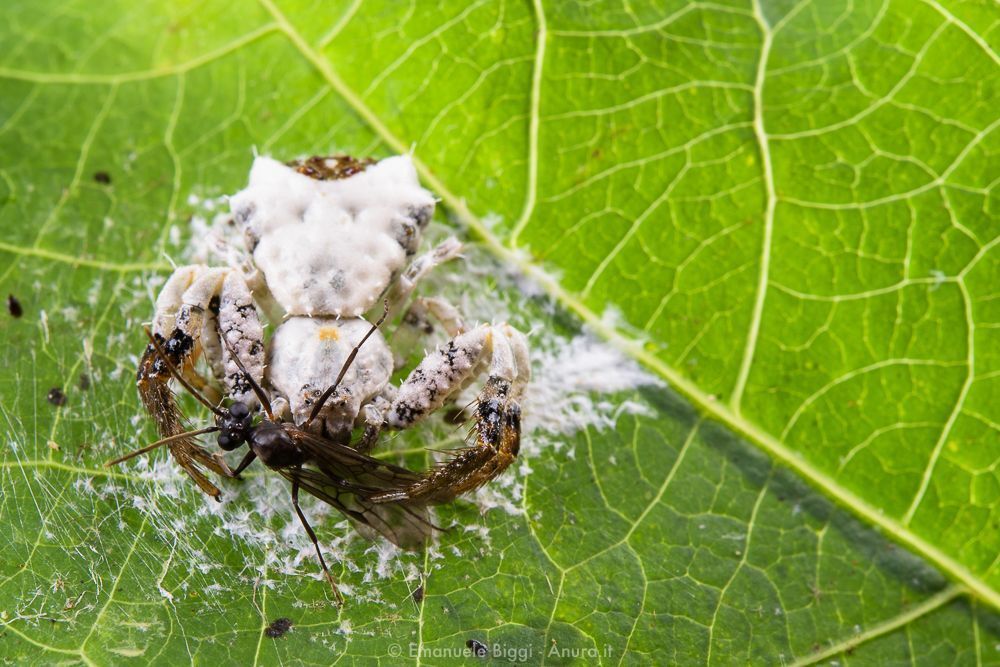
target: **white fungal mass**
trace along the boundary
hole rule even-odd
[[[372,307],[419,242],[419,226],[426,223],[434,209],[434,197],[421,187],[409,156],[390,157],[345,180],[315,180],[271,158],[257,157],[252,168],[248,187],[229,199],[236,222],[243,229],[255,264],[264,274],[269,291],[288,315],[360,316]]]
[[[346,492],[386,506],[444,504],[500,475],[518,455],[520,430],[520,401],[531,375],[525,335],[505,323],[484,324],[468,329],[460,312],[443,299],[415,293],[419,282],[438,266],[459,257],[463,245],[452,237],[414,258],[434,208],[434,197],[421,187],[409,155],[381,160],[315,156],[285,164],[266,157],[255,159],[246,188],[230,198],[231,224],[242,232],[248,255],[224,268],[193,264],[175,269],[158,296],[152,333],[191,386],[212,386],[211,379],[200,376],[197,360],[204,357],[221,395],[255,410],[258,399],[271,419],[290,429],[302,428],[342,443],[351,442],[353,430],[365,427],[357,448],[370,452],[383,438],[383,431],[413,428],[483,375],[474,432],[466,452],[442,466],[403,475],[393,487],[349,487],[353,480],[332,483],[345,485]],[[183,417],[164,397],[169,376],[157,364],[156,349],[150,346],[140,362],[138,382],[142,399],[164,438],[178,436]],[[452,337],[440,351],[430,353],[400,384],[392,382],[396,358],[405,359],[417,340],[394,339],[392,350],[381,332],[374,336],[376,319],[390,335],[399,327],[416,329],[422,336],[433,330],[432,319]],[[285,472],[319,460],[268,459],[258,450],[265,445],[245,433],[222,433],[220,446],[249,444],[266,465]],[[212,468],[210,455],[194,448],[175,457],[206,493],[216,498],[222,492],[199,471],[195,461]],[[276,330],[267,341],[260,321],[262,309]],[[362,466],[384,465],[371,459]]]
[[[294,420],[300,424],[307,419],[316,399],[339,374],[350,352],[370,330],[370,325],[362,319],[337,320],[325,318],[292,318],[279,327],[272,340],[268,380],[275,389],[289,400]],[[328,420],[350,426],[361,409],[361,405],[382,390],[393,370],[393,358],[380,332],[375,332],[360,350],[343,378],[341,386],[350,388],[350,392],[340,392],[329,400]]]
[[[481,371],[523,383],[528,373],[527,348],[504,320],[519,319],[531,329],[533,378],[523,397],[525,432],[518,466],[479,489],[473,498],[483,512],[493,507],[512,514],[524,514],[524,479],[531,466],[528,460],[541,454],[558,459],[573,456],[571,435],[580,429],[609,427],[622,414],[642,413],[646,406],[626,399],[629,389],[657,382],[611,348],[587,335],[568,337],[534,318],[550,309],[539,297],[540,289],[475,246],[466,249],[440,225],[427,231],[440,242],[434,250],[413,258],[434,207],[434,198],[421,187],[408,155],[385,159],[343,180],[317,180],[269,157],[255,159],[247,188],[230,198],[232,216],[219,212],[225,197],[191,199],[212,221],[210,225],[196,213],[184,259],[200,263],[174,272],[181,291],[215,271],[237,284],[245,278],[256,306],[265,309],[274,328],[268,338],[254,324],[256,309],[240,308],[245,302],[242,289],[223,289],[218,320],[241,359],[251,361],[254,341],[267,345],[258,365],[248,364],[284,417],[302,424],[316,397],[338,373],[346,356],[382,310],[378,300],[386,287],[407,304],[418,281],[420,295],[433,295],[438,310],[420,326],[385,327],[366,342],[337,392],[323,412],[328,431],[351,427],[372,408],[397,429],[430,412],[468,383],[456,405],[474,402],[482,385],[471,376]],[[255,475],[242,484],[225,484],[222,504],[204,503],[197,519],[186,517],[181,532],[194,534],[194,521],[206,520],[266,555],[256,566],[268,578],[275,572],[312,571],[302,563],[313,558],[312,546],[286,503],[288,485],[276,474]],[[373,546],[379,558],[348,561],[349,567],[365,569],[364,581],[398,575],[401,570],[414,579],[423,560],[382,541]],[[336,515],[329,505],[305,500],[304,508],[330,554],[341,560],[352,534],[330,529]],[[157,465],[151,474],[145,462],[137,458],[136,469],[164,483],[159,492],[143,500],[143,508],[159,524],[158,496],[175,497],[182,487],[176,465]],[[442,426],[423,432],[408,442],[433,449],[453,447],[454,426]],[[423,360],[421,374],[396,391],[391,379],[394,358],[414,362],[413,353]],[[180,292],[161,309],[161,332],[168,335],[179,305],[185,301]],[[489,530],[478,521],[467,527],[489,544]],[[446,270],[431,270],[461,254],[463,259]],[[379,449],[403,449],[403,441],[387,440]],[[276,534],[270,522],[277,514],[285,527]],[[431,547],[432,567],[440,567],[441,554]],[[463,331],[450,345],[446,342],[460,326]],[[407,321],[398,310],[390,322]],[[214,270],[201,261],[229,268]],[[378,596],[377,590],[357,593]]]

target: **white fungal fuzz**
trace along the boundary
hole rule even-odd
[[[339,320],[328,318],[298,318],[290,318],[278,328],[271,340],[267,378],[271,386],[289,402],[294,422],[302,424],[307,420],[317,399],[338,375],[352,350],[371,329],[371,325],[362,319]],[[340,434],[351,429],[362,410],[388,383],[393,367],[392,355],[381,333],[377,331],[364,344],[342,380],[338,391],[326,401],[321,414],[329,433]]]
[[[371,308],[419,244],[419,230],[432,214],[435,199],[421,187],[409,156],[397,156],[380,162],[349,178],[338,180],[316,180],[270,158],[257,157],[251,170],[249,186],[230,200],[236,223],[244,229],[256,265],[263,273],[271,293],[287,314],[359,317]]]
[[[483,326],[457,337],[438,350],[430,354],[414,369],[405,383],[401,386],[388,419],[390,425],[397,428],[403,428],[417,422],[429,412],[441,406],[446,399],[474,369],[487,344],[489,327]]]
[[[385,448],[385,430],[410,428],[469,388],[476,426],[465,455],[449,457],[423,474],[417,483],[379,494],[377,507],[399,507],[397,501],[444,503],[478,488],[483,507],[500,507],[513,514],[519,511],[524,483],[515,475],[498,476],[519,457],[522,398],[540,413],[560,408],[530,400],[531,360],[526,337],[503,320],[503,296],[485,286],[501,273],[492,265],[479,274],[467,267],[454,277],[462,288],[445,299],[426,288],[435,268],[464,254],[462,243],[441,233],[437,246],[420,254],[422,234],[434,210],[434,197],[421,187],[409,156],[398,156],[375,163],[345,159],[352,169],[340,171],[339,158],[311,158],[290,166],[264,156],[255,159],[246,188],[229,199],[232,215],[214,220],[211,234],[193,243],[209,250],[222,269],[199,264],[176,269],[157,301],[156,328],[186,373],[195,373],[192,356],[203,353],[225,399],[256,406],[251,388],[234,357],[238,357],[269,400],[276,418],[366,451]],[[395,358],[409,359],[414,349],[431,350],[398,388],[392,383]],[[263,484],[283,496],[289,489],[277,474],[264,475],[244,486],[255,500]],[[280,540],[295,538],[299,550],[291,569],[313,553],[294,518]],[[232,521],[223,528],[235,535],[251,524],[259,535],[258,517],[234,516],[224,503],[221,509]],[[354,349],[358,354],[313,420],[316,403],[337,378]],[[334,506],[306,500],[311,523],[336,510]],[[371,334],[385,298],[390,303],[385,326]],[[407,557],[394,548],[380,551],[391,565]],[[343,553],[342,538],[323,546],[334,554]],[[234,230],[240,231],[246,250],[231,247]],[[268,341],[258,313],[264,313],[272,328]],[[427,339],[435,331],[447,333],[448,341]],[[351,430],[364,426],[362,438],[350,440]],[[470,310],[469,295],[487,306]],[[392,568],[378,567],[377,578],[390,576]],[[268,498],[267,507],[282,505],[277,498]],[[529,443],[527,453],[536,454],[539,446]],[[530,468],[521,457],[520,475]]]

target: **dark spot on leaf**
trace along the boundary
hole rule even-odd
[[[466,643],[466,647],[471,650],[472,653],[475,657],[484,658],[488,656],[489,652],[487,645],[475,639],[469,639]]]
[[[424,586],[420,585],[413,591],[412,595],[412,599],[418,604],[422,602],[424,598]]]
[[[48,391],[47,398],[48,402],[56,406],[62,406],[66,404],[67,398],[61,388],[57,387],[53,387]]]
[[[9,293],[7,300],[8,311],[13,318],[20,318],[23,314],[23,309],[19,300],[13,295]]]
[[[265,630],[265,635],[271,638],[279,638],[288,632],[293,625],[292,621],[290,619],[282,617],[274,620]]]
[[[80,373],[78,385],[81,390],[85,391],[89,389],[91,385],[91,381],[89,375],[85,373],[81,374]]]
[[[111,184],[112,180],[110,174],[105,171],[98,171],[93,174],[93,179],[98,183],[102,184],[107,185]]]

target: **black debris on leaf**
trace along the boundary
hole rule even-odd
[[[47,398],[48,402],[56,406],[62,406],[66,404],[67,397],[60,387],[53,387],[48,391]]]
[[[271,638],[279,638],[286,634],[293,625],[292,621],[290,619],[282,617],[274,620],[265,630],[265,635]]]
[[[98,183],[106,185],[111,184],[112,179],[109,173],[105,171],[98,171],[93,174],[93,179]]]
[[[466,647],[471,650],[472,653],[475,657],[484,658],[488,656],[489,652],[487,645],[475,639],[469,639],[466,643]]]
[[[91,381],[89,375],[85,373],[81,374],[80,373],[78,385],[81,390],[85,391],[89,389],[91,385]]]
[[[9,294],[7,298],[7,305],[10,315],[15,318],[20,318],[23,314],[23,309],[19,300],[13,295]]]
[[[412,599],[418,604],[422,602],[424,598],[424,586],[420,585],[413,591],[412,595]]]

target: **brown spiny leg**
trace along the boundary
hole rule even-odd
[[[488,378],[478,398],[475,415],[476,422],[471,446],[454,451],[448,459],[430,470],[419,480],[406,489],[379,494],[372,499],[376,502],[416,501],[431,504],[445,503],[464,493],[474,490],[502,473],[516,459],[520,444],[520,399],[530,374],[526,341],[524,335],[507,325],[483,325],[456,337],[424,360],[401,386],[386,421],[394,428],[403,428],[413,424],[440,407],[448,397],[463,386],[488,359],[489,363]]]
[[[261,377],[263,370],[263,335],[249,289],[241,276],[231,270],[194,265],[177,268],[158,295],[153,323],[153,341],[148,345],[139,365],[136,382],[142,402],[156,424],[161,439],[185,433],[186,429],[170,386],[171,369],[197,390],[205,390],[206,382],[195,369],[195,363],[204,352],[229,397],[250,404],[256,401],[227,349],[222,346],[216,330],[221,329],[227,343],[243,352],[254,376]],[[203,449],[191,438],[181,438],[168,444],[171,454],[182,468],[206,494],[218,499],[221,491],[201,473],[199,465],[223,476],[233,475],[221,456]]]
[[[177,435],[186,431],[169,382],[171,378],[169,368],[157,352],[153,344],[149,343],[140,361],[137,376],[137,387],[142,403],[154,421],[161,438]],[[174,459],[204,493],[218,500],[221,493],[219,489],[206,478],[199,469],[198,463],[220,475],[228,476],[232,475],[224,460],[219,456],[209,452],[197,444],[193,438],[186,438],[167,445]],[[171,357],[171,363],[180,368],[186,349],[191,345],[190,338],[179,333],[167,340],[158,335],[157,341],[164,353]]]

